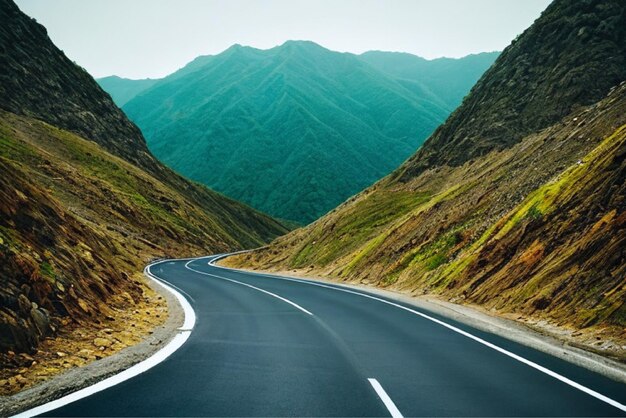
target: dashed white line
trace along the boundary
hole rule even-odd
[[[447,328],[518,361],[531,367],[570,386],[618,409],[622,411],[626,411],[626,405],[593,390],[543,366],[489,342],[468,332],[426,314],[396,303],[370,295],[335,286],[330,286],[319,283],[285,277],[255,273],[219,266],[213,263],[221,258],[225,257],[226,255],[213,258],[209,262],[210,265],[217,268],[255,275],[280,280],[291,281],[325,288],[352,294],[378,301],[398,308],[409,312]]]
[[[301,311],[309,315],[313,316],[312,313],[301,306],[283,297],[273,293],[265,290],[246,283],[235,280],[194,269],[188,266],[188,264],[195,260],[192,260],[184,264],[186,268],[197,273],[217,278],[248,287],[271,296],[291,305]]]
[[[368,378],[369,382],[376,392],[384,404],[391,415],[392,418],[402,418],[403,416],[398,409],[395,404],[392,400],[378,381],[374,378]]]

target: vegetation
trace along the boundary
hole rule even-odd
[[[141,93],[124,105],[124,111],[139,125],[146,136],[150,149],[165,163],[193,179],[277,217],[307,224],[390,172],[419,147],[423,141],[445,118],[495,57],[490,55],[479,62],[473,59],[450,60],[448,71],[429,72],[416,68],[412,80],[400,79],[369,64],[367,57],[333,52],[311,42],[290,42],[266,51],[236,45],[216,56],[200,58]],[[441,67],[441,61],[425,61],[424,67]],[[391,54],[378,60],[394,62]],[[434,95],[429,83],[440,85]],[[456,97],[442,99],[446,91]]]

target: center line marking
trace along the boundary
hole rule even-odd
[[[448,323],[414,309],[377,297],[364,293],[358,292],[341,287],[341,285],[331,286],[312,281],[252,272],[225,267],[220,266],[215,264],[216,261],[226,256],[223,255],[210,259],[209,265],[221,269],[233,271],[237,271],[244,274],[248,274],[280,280],[288,281],[320,287],[356,295],[390,305],[406,311],[438,324],[454,332],[462,335],[537,370],[562,382],[601,401],[606,403],[622,411],[626,411],[626,405],[621,403],[590,388],[576,382],[562,375],[534,362],[474,335]]]
[[[402,418],[403,416],[398,409],[395,404],[378,381],[374,378],[368,378],[369,383],[370,383],[384,404],[391,415],[392,418]]]
[[[186,268],[197,273],[217,278],[245,286],[269,295],[289,304],[303,312],[309,315],[313,316],[313,314],[309,311],[297,304],[285,298],[265,290],[246,283],[220,276],[208,273],[198,270],[192,268],[187,265],[196,260],[192,260],[185,264]]]

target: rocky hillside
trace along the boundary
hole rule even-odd
[[[117,312],[129,310],[144,297],[145,283],[133,277],[151,258],[209,253],[257,246],[285,232],[283,226],[267,216],[182,178],[160,164],[147,150],[141,133],[112,102],[91,77],[71,62],[51,43],[42,27],[21,13],[13,3],[1,0],[0,57],[3,70],[0,76],[0,281],[0,365],[16,370],[22,360],[14,352],[32,353],[44,338],[60,331],[78,327],[82,329],[104,327],[104,322],[115,319]]]
[[[625,60],[622,25],[614,22],[624,19],[625,3],[615,0],[576,2],[556,0],[538,21],[506,50],[447,122],[429,139],[421,151],[398,171],[346,202],[315,223],[278,239],[261,251],[225,260],[229,265],[278,270],[292,270],[397,289],[408,293],[441,295],[459,303],[472,303],[525,321],[543,321],[572,330],[586,329],[595,336],[584,342],[624,358],[625,295],[626,156],[626,85],[617,86],[626,76],[618,73],[626,67],[604,65]],[[504,85],[500,73],[515,73],[523,62],[541,64],[541,71],[528,68],[520,86],[513,76]],[[603,32],[606,24],[615,24],[610,36],[593,35]],[[589,35],[583,47],[572,34]],[[617,345],[605,342],[603,332],[621,342]],[[536,48],[519,48],[533,41]],[[546,114],[533,119],[542,107]],[[510,107],[516,99],[522,104]],[[595,74],[592,81],[585,74]]]
[[[438,95],[450,91],[462,97],[487,67],[485,60],[478,63],[458,58],[450,71],[441,71],[438,77],[420,77],[420,69],[407,72],[414,77],[401,79],[370,64],[360,56],[332,51],[311,42],[289,41],[268,51],[236,45],[215,56],[200,57],[179,71],[163,79],[125,104],[123,109],[144,132],[150,149],[165,163],[193,179],[277,217],[304,223],[311,222],[346,199],[389,173],[413,153],[454,108]],[[467,67],[476,67],[474,78],[465,76]],[[431,89],[428,83],[448,85],[448,89]],[[439,63],[423,60],[428,68]],[[378,62],[386,62],[389,56],[385,55]],[[465,83],[454,84],[461,78]]]
[[[0,44],[3,48],[0,52],[0,66],[4,69],[0,74],[0,108],[18,114],[33,117],[97,142],[107,150],[147,169],[158,171],[155,159],[150,154],[140,131],[113,103],[109,95],[103,91],[87,72],[67,58],[49,39],[45,28],[21,12],[11,0],[0,0]]]
[[[603,98],[611,87],[626,79],[626,3],[618,1],[581,0],[577,1],[554,1],[534,24],[515,40],[498,58],[495,63],[478,82],[467,99],[433,135],[424,146],[394,175],[404,181],[429,167],[446,164],[458,165],[494,150],[510,147],[528,134],[551,126],[579,106],[589,105]]]

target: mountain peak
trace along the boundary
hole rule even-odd
[[[304,40],[289,40],[272,49],[287,50],[295,50],[309,52],[322,51],[327,52],[331,52],[331,51],[316,43],[312,41]]]

